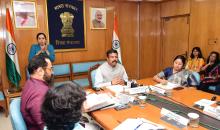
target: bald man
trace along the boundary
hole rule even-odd
[[[97,10],[95,14],[95,18],[96,19],[92,20],[93,27],[96,28],[104,28],[105,26],[105,25],[102,21],[103,15],[101,11],[99,10]]]

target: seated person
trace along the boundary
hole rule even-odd
[[[192,85],[191,84],[197,85],[198,84],[194,83],[196,79],[191,73],[191,72],[184,69],[183,70],[185,63],[185,57],[181,55],[178,55],[178,57],[177,55],[173,61],[173,67],[169,67],[165,69],[153,77],[153,80],[160,83],[164,84],[168,84],[166,83],[169,82],[181,85],[182,86]]]
[[[123,65],[119,64],[118,61],[118,52],[116,50],[110,49],[112,50],[108,50],[106,54],[107,56],[107,62],[104,63],[97,69],[95,77],[95,88],[98,88],[113,85],[124,85],[126,81],[127,83],[128,77],[124,68]]]
[[[219,58],[219,54],[220,53],[212,51],[214,52],[211,52],[207,60],[207,64],[201,68],[201,74],[205,76],[201,78],[201,82],[199,88],[197,89],[200,89],[204,91],[211,92],[213,91],[209,90],[209,86],[217,86],[215,92],[216,93],[219,95],[220,95],[220,69]]]
[[[41,118],[41,114],[40,112],[42,103],[45,95],[52,83],[53,79],[52,72],[53,74],[52,65],[49,59],[41,55],[32,58],[28,65],[28,70],[31,76],[29,80],[27,80],[24,86],[21,96],[21,112],[28,129],[29,130],[43,130],[44,126],[44,123]]]
[[[55,58],[54,49],[52,45],[51,44],[47,44],[46,41],[47,39],[45,34],[43,33],[38,33],[36,37],[38,43],[37,44],[33,44],[31,47],[29,54],[29,60],[28,58],[29,62],[35,55],[44,55],[48,56],[51,62],[54,62]]]
[[[189,59],[188,60],[187,64],[186,65],[185,69],[195,72],[200,72],[201,68],[205,64],[202,54],[201,49],[198,47],[194,47],[192,50],[192,52]]]
[[[76,85],[72,83],[68,83],[55,87],[51,88],[47,93],[45,96],[45,99],[42,105],[42,109],[41,110],[42,114],[42,118],[46,125],[45,130],[83,130],[85,129],[79,122],[82,115],[81,113],[82,107],[83,102],[86,100],[86,95],[84,91],[82,91],[82,89]]]

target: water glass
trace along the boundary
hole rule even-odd
[[[140,107],[143,108],[145,107],[145,103],[147,96],[138,96],[139,104]]]
[[[188,113],[189,121],[189,126],[195,128],[199,127],[199,115],[196,113]]]

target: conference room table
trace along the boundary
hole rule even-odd
[[[138,105],[129,105],[132,107],[130,108],[117,111],[113,108],[102,110],[95,111],[90,113],[93,119],[100,124],[103,128],[107,130],[111,130],[118,126],[121,123],[128,118],[144,118],[155,123],[157,123],[163,125],[166,129],[170,130],[181,129],[168,123],[160,119],[161,115],[160,116],[161,109],[153,105],[146,103],[144,108],[142,108]],[[183,105],[185,105],[189,107],[195,109],[193,108],[194,102],[195,102],[201,99],[211,99],[213,96],[213,94],[204,92],[196,89],[195,87],[184,87],[183,89],[179,90],[172,90],[172,96],[166,99],[178,104],[178,102]],[[145,78],[147,79],[142,79],[138,81],[139,84],[150,85],[155,85],[156,83],[151,79],[153,78]],[[202,130],[207,129],[201,126],[197,128],[193,128],[189,126],[188,126],[183,129],[184,130],[193,130],[197,129]],[[220,100],[220,96],[216,96],[218,101],[219,98]],[[202,110],[197,109],[197,110],[202,112]],[[164,97],[162,98],[167,98],[165,97]]]

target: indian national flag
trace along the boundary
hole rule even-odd
[[[115,50],[117,50],[118,54],[119,63],[123,64],[122,63],[121,55],[120,42],[118,36],[118,23],[116,14],[114,14],[114,26],[113,33],[112,48]]]
[[[7,75],[10,82],[17,87],[19,87],[19,83],[21,79],[19,66],[18,62],[16,46],[15,42],[15,38],[13,30],[13,28],[10,15],[9,9],[7,7],[6,12],[6,43],[5,47],[6,57],[6,63]]]

